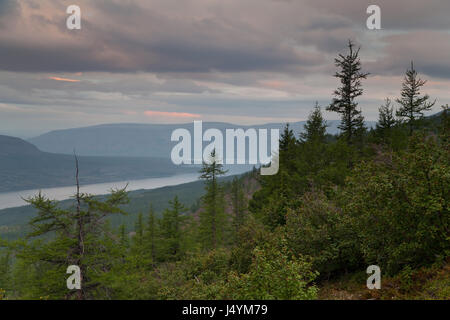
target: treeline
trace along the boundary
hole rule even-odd
[[[347,54],[338,56],[335,62],[340,85],[334,92],[333,102],[326,108],[341,115],[341,134],[336,136],[326,135],[326,123],[318,103],[313,109],[298,140],[288,124],[280,138],[279,172],[272,176],[259,176],[256,170],[225,185],[218,182],[217,178],[225,173],[212,152],[210,161],[204,164],[200,174],[205,183],[205,192],[197,211],[191,215],[175,196],[161,217],[157,217],[150,205],[148,213],[139,215],[133,232],[129,234],[123,226],[115,231],[106,219],[112,214],[126,214],[119,208],[127,200],[125,190],[116,190],[104,201],[76,192],[76,207],[61,210],[56,203],[39,195],[28,201],[39,210],[37,215],[30,223],[32,231],[26,239],[3,243],[4,249],[0,254],[0,295],[12,299],[316,299],[321,281],[364,270],[374,264],[381,267],[383,275],[394,275],[406,271],[410,273],[423,266],[446,263],[450,252],[449,211],[450,168],[449,147],[450,125],[447,105],[437,117],[424,118],[423,113],[433,106],[428,95],[419,93],[425,84],[418,76],[412,63],[405,77],[396,105],[388,98],[380,109],[376,129],[367,130],[357,100],[363,93],[362,81],[369,75],[362,71],[358,50],[350,41]],[[66,267],[73,264],[81,267],[82,289],[69,291],[66,286]]]
[[[348,55],[336,58],[337,76],[341,83],[328,110],[342,114],[341,135],[337,137],[329,137],[325,135],[326,124],[317,105],[311,114],[305,127],[306,131],[298,141],[287,126],[280,142],[280,171],[276,176],[262,177],[262,189],[254,194],[249,210],[276,234],[281,235],[295,256],[305,256],[311,259],[313,270],[320,272],[319,279],[335,277],[348,272],[365,270],[369,265],[379,265],[384,275],[394,275],[404,270],[412,270],[435,263],[444,263],[449,255],[450,243],[450,228],[449,201],[450,191],[449,124],[448,105],[444,106],[441,115],[425,119],[422,112],[430,110],[434,104],[426,94],[422,95],[420,91],[426,82],[419,78],[413,64],[406,73],[396,111],[389,98],[379,110],[379,120],[375,130],[366,130],[356,98],[363,94],[361,81],[368,73],[362,73],[358,52],[350,41]]]

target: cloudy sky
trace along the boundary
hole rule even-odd
[[[450,103],[450,0],[440,0],[235,0],[0,0],[0,132],[25,137],[55,129],[118,122],[169,123],[189,122],[194,120],[230,122],[240,124],[254,124],[305,120],[316,100],[323,106],[329,103],[336,85],[334,59],[337,54],[345,52],[347,40],[351,39],[361,46],[363,70],[372,73],[364,83],[365,94],[359,101],[366,120],[376,120],[378,107],[385,97],[398,98],[403,74],[413,59],[422,79],[428,80],[425,91],[438,100],[433,112],[439,111],[442,104]],[[68,30],[66,26],[66,8],[73,3],[81,8],[81,30]],[[372,3],[381,7],[381,30],[368,30],[366,26],[367,8]],[[336,114],[326,113],[326,119],[337,119]]]

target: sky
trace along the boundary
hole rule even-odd
[[[52,130],[108,123],[181,123],[195,120],[229,122],[242,125],[306,120],[316,100],[324,108],[331,102],[333,90],[337,87],[334,58],[345,51],[349,38],[362,48],[360,52],[363,70],[371,75],[363,82],[364,94],[358,101],[366,120],[376,120],[379,107],[387,96],[394,99],[400,96],[402,78],[412,59],[420,77],[428,81],[423,91],[437,101],[431,113],[440,112],[440,106],[450,102],[450,0],[440,0],[221,0],[0,0],[0,134],[29,137]],[[381,10],[381,30],[368,30],[366,9],[371,4],[377,4]],[[68,5],[78,5],[81,10],[81,30],[69,30],[66,26]],[[339,119],[338,115],[324,111],[325,119]]]

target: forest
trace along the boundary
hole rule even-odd
[[[349,41],[347,53],[335,57],[335,77],[339,82],[330,104],[325,106],[314,105],[300,137],[296,138],[288,123],[280,137],[279,172],[272,176],[261,176],[257,169],[224,182],[219,179],[226,173],[212,151],[210,164],[204,163],[199,175],[205,187],[197,209],[186,208],[176,195],[167,205],[161,216],[157,215],[149,202],[145,212],[139,214],[131,231],[124,226],[111,225],[110,216],[126,214],[122,206],[128,202],[126,189],[113,190],[105,199],[75,191],[75,206],[63,207],[39,194],[27,201],[38,211],[29,222],[29,234],[18,240],[0,240],[0,299],[294,299],[450,299],[450,139],[449,105],[442,106],[442,111],[432,116],[424,116],[436,103],[426,92],[426,81],[421,79],[412,62],[405,75],[398,97],[386,99],[379,109],[379,119],[375,129],[365,128],[362,110],[357,101],[364,95],[363,82],[369,75],[362,66],[359,49]],[[366,269],[370,264],[381,267],[381,290],[366,289]],[[327,134],[322,108],[341,116],[340,134]],[[68,265],[80,266],[82,285],[80,290],[69,290],[66,285]]]

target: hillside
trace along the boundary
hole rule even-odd
[[[171,133],[178,128],[184,128],[189,130],[192,135],[193,129],[193,123],[177,124],[107,124],[95,126],[52,131],[28,140],[41,150],[49,152],[68,154],[72,154],[74,147],[80,155],[91,156],[163,157],[170,157],[170,152],[175,143],[170,141]],[[216,128],[220,130],[224,133],[226,129],[232,129],[241,128],[245,130],[249,128],[253,128],[257,129],[264,128],[270,129],[274,128],[283,129],[285,123],[274,123],[252,126],[240,126],[227,123],[205,122],[203,125],[203,131],[212,128]],[[328,121],[329,126],[326,131],[332,135],[338,132],[337,128],[339,121]],[[291,126],[297,135],[303,128],[305,121],[292,123]],[[370,127],[374,126],[374,122],[366,122],[366,125]]]
[[[0,192],[6,192],[29,189],[73,185],[75,172],[75,163],[73,155],[43,152],[30,143],[21,139],[7,136],[0,136]],[[180,173],[191,173],[193,169],[173,165],[169,159],[134,157],[101,157],[79,156],[80,174],[80,183],[85,184],[118,181],[129,179],[141,179],[145,178],[169,176]]]

